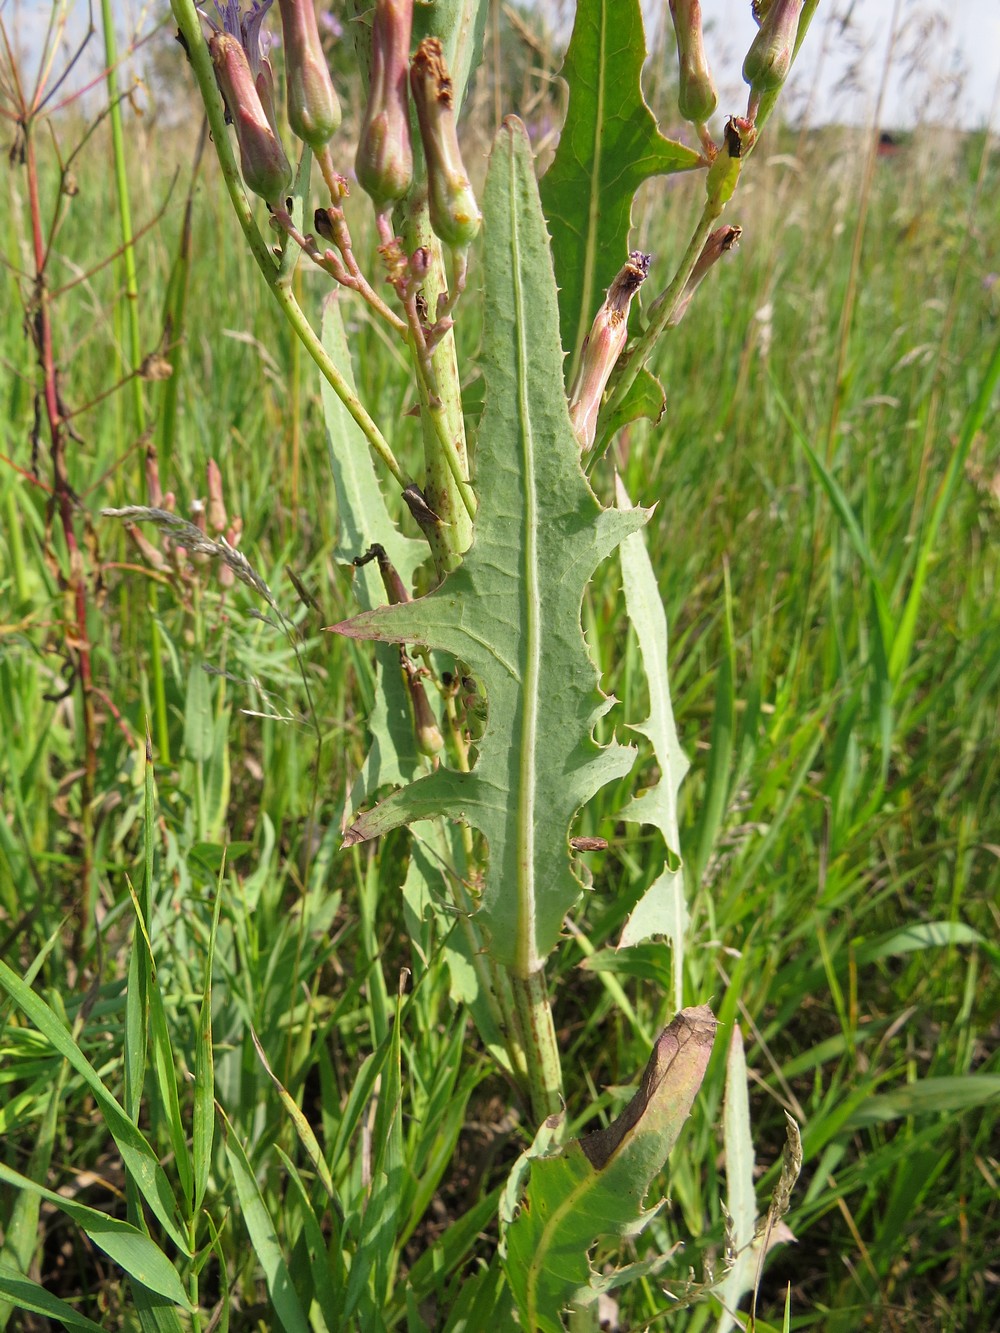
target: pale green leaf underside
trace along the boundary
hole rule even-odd
[[[700,160],[697,152],[662,135],[642,95],[641,76],[646,50],[640,0],[579,0],[574,28],[561,73],[570,88],[567,114],[555,157],[541,184],[541,195],[552,239],[563,345],[573,365],[605,291],[627,257],[633,198],[640,185],[651,176],[695,168]]]
[[[323,379],[321,391],[329,444],[339,526],[336,558],[347,565],[374,543],[382,545],[406,585],[411,586],[413,573],[427,549],[424,543],[404,537],[392,520],[385,503],[367,441],[359,427],[329,384]],[[377,789],[412,779],[419,765],[410,712],[396,654],[389,648],[378,648],[378,675],[374,708],[368,722],[372,745],[351,795],[356,804],[373,796]],[[337,296],[332,294],[323,308],[322,339],[326,350],[352,390],[355,386],[352,363]],[[386,598],[377,565],[373,562],[353,572],[354,592],[366,611],[385,602]]]
[[[442,767],[359,817],[349,834],[350,841],[372,837],[405,822],[447,813],[482,830],[490,850],[478,921],[488,934],[493,955],[523,976],[536,970],[558,939],[563,918],[581,891],[568,858],[568,830],[575,813],[602,785],[628,772],[635,752],[615,743],[601,749],[592,738],[594,723],[607,707],[583,638],[580,618],[583,592],[598,563],[647,518],[643,511],[603,510],[582,474],[562,384],[556,291],[529,143],[521,122],[509,119],[497,135],[485,187],[485,306],[483,358],[487,400],[476,449],[478,511],[473,545],[460,567],[435,592],[408,604],[369,612],[337,628],[358,637],[429,644],[467,663],[487,697],[488,721],[471,774]]]
[[[732,1312],[737,1311],[741,1299],[752,1287],[759,1264],[759,1250],[753,1246],[757,1215],[754,1175],[755,1160],[751,1132],[746,1062],[741,1028],[736,1023],[732,1029],[727,1059],[725,1097],[723,1120],[727,1201],[736,1253],[735,1262],[726,1275],[718,1292],[723,1309],[715,1333],[726,1333],[738,1323]]]
[[[650,741],[660,772],[659,782],[628,804],[619,816],[630,822],[645,823],[659,828],[670,851],[679,859],[677,794],[689,765],[678,740],[670,696],[667,665],[668,643],[667,623],[657,583],[642,534],[635,533],[622,543],[620,554],[627,611],[636,633],[650,694],[650,712],[647,721],[633,726]],[[627,947],[659,933],[670,939],[673,949],[674,1000],[676,1009],[681,1008],[683,949],[688,920],[682,871],[666,866],[634,909],[625,925],[619,947]],[[631,503],[620,479],[616,482],[618,506],[627,512]]]

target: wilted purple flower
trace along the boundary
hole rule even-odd
[[[240,0],[225,0],[224,5],[214,0],[216,12],[222,21],[222,31],[238,39],[245,52],[255,81],[267,59],[271,42],[270,35],[262,32],[263,21],[274,0],[251,0],[250,10],[243,12]],[[208,18],[218,32],[218,25]]]

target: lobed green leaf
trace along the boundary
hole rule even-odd
[[[627,257],[633,199],[640,185],[651,176],[693,169],[702,161],[696,151],[662,136],[640,86],[646,46],[640,0],[579,0],[573,31],[561,73],[569,87],[569,104],[556,155],[541,184],[541,197],[551,236],[558,287],[562,343],[573,367],[604,292]]]
[[[478,508],[473,545],[459,568],[429,595],[409,603],[376,610],[334,627],[343,634],[394,642],[418,642],[453,653],[481,683],[488,706],[487,723],[471,773],[441,767],[357,818],[346,835],[348,844],[379,835],[401,824],[442,814],[473,824],[488,838],[489,860],[478,920],[489,935],[493,956],[523,977],[536,971],[559,937],[563,918],[581,891],[568,857],[568,829],[576,812],[603,784],[629,771],[635,752],[613,743],[602,749],[593,739],[593,727],[607,707],[580,628],[583,592],[597,564],[646,519],[645,511],[603,510],[583,476],[562,385],[555,284],[527,135],[521,123],[512,117],[503,124],[494,147],[484,193],[486,223],[484,365],[487,402],[476,450]]]

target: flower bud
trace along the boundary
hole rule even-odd
[[[784,83],[791,65],[803,0],[773,0],[766,11],[762,11],[761,24],[743,64],[743,78],[751,86],[751,115],[756,115],[756,105],[764,93],[776,90]]]
[[[412,180],[413,166],[408,103],[407,81],[412,22],[413,0],[376,0],[372,34],[372,64],[368,101],[359,140],[355,165],[358,181],[371,198],[379,214],[387,211],[392,202],[406,196]]]
[[[742,231],[740,226],[727,224],[711,232],[668,322],[668,327],[675,327],[682,320],[697,288],[706,275],[723,254],[737,247]]]
[[[341,110],[320,41],[313,0],[279,0],[285,56],[286,96],[288,123],[294,134],[318,154],[326,146],[341,124]]]
[[[208,41],[217,79],[234,125],[240,150],[241,171],[247,188],[269,202],[281,201],[291,184],[292,173],[287,159],[267,115],[245,51],[239,40],[226,32],[215,32]]]
[[[598,413],[609,377],[626,345],[628,316],[631,301],[648,274],[650,256],[634,250],[609,287],[605,301],[599,310],[583,346],[580,367],[570,396],[569,407],[570,419],[582,450],[590,448],[594,443]]]
[[[207,516],[210,527],[217,533],[223,532],[226,528],[228,522],[224,503],[221,471],[214,459],[209,459],[207,466],[207,483],[208,497]]]
[[[410,80],[427,165],[429,212],[432,229],[441,240],[453,248],[466,248],[479,232],[482,217],[460,154],[453,102],[452,83],[445,64],[440,39],[428,36],[420,44],[411,63]]]
[[[682,118],[697,124],[705,124],[717,107],[717,94],[704,50],[700,0],[669,0],[677,44],[679,71],[678,105]]]
[[[419,668],[411,661],[404,649],[400,649],[400,659],[412,709],[415,739],[419,750],[425,755],[433,757],[443,749],[444,741],[428,699]]]

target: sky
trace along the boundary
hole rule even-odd
[[[785,116],[814,125],[833,122],[863,125],[872,122],[884,60],[896,17],[892,73],[888,81],[880,121],[887,128],[909,128],[928,121],[969,128],[1000,127],[997,86],[1000,75],[1000,0],[820,0],[816,18],[784,99]],[[720,108],[738,110],[747,93],[740,77],[741,62],[756,29],[750,14],[750,0],[702,0],[707,47],[720,93]],[[0,0],[0,19],[17,28],[25,51],[40,43],[51,5],[49,0]],[[169,0],[113,0],[124,31],[145,30],[168,8]],[[65,0],[74,19],[85,24],[89,0]],[[666,0],[642,0],[649,20],[666,13]],[[571,0],[557,0],[555,8],[572,13]],[[344,0],[330,0],[331,10],[344,9]],[[96,57],[100,43],[92,43]],[[846,15],[846,27],[837,20]]]

